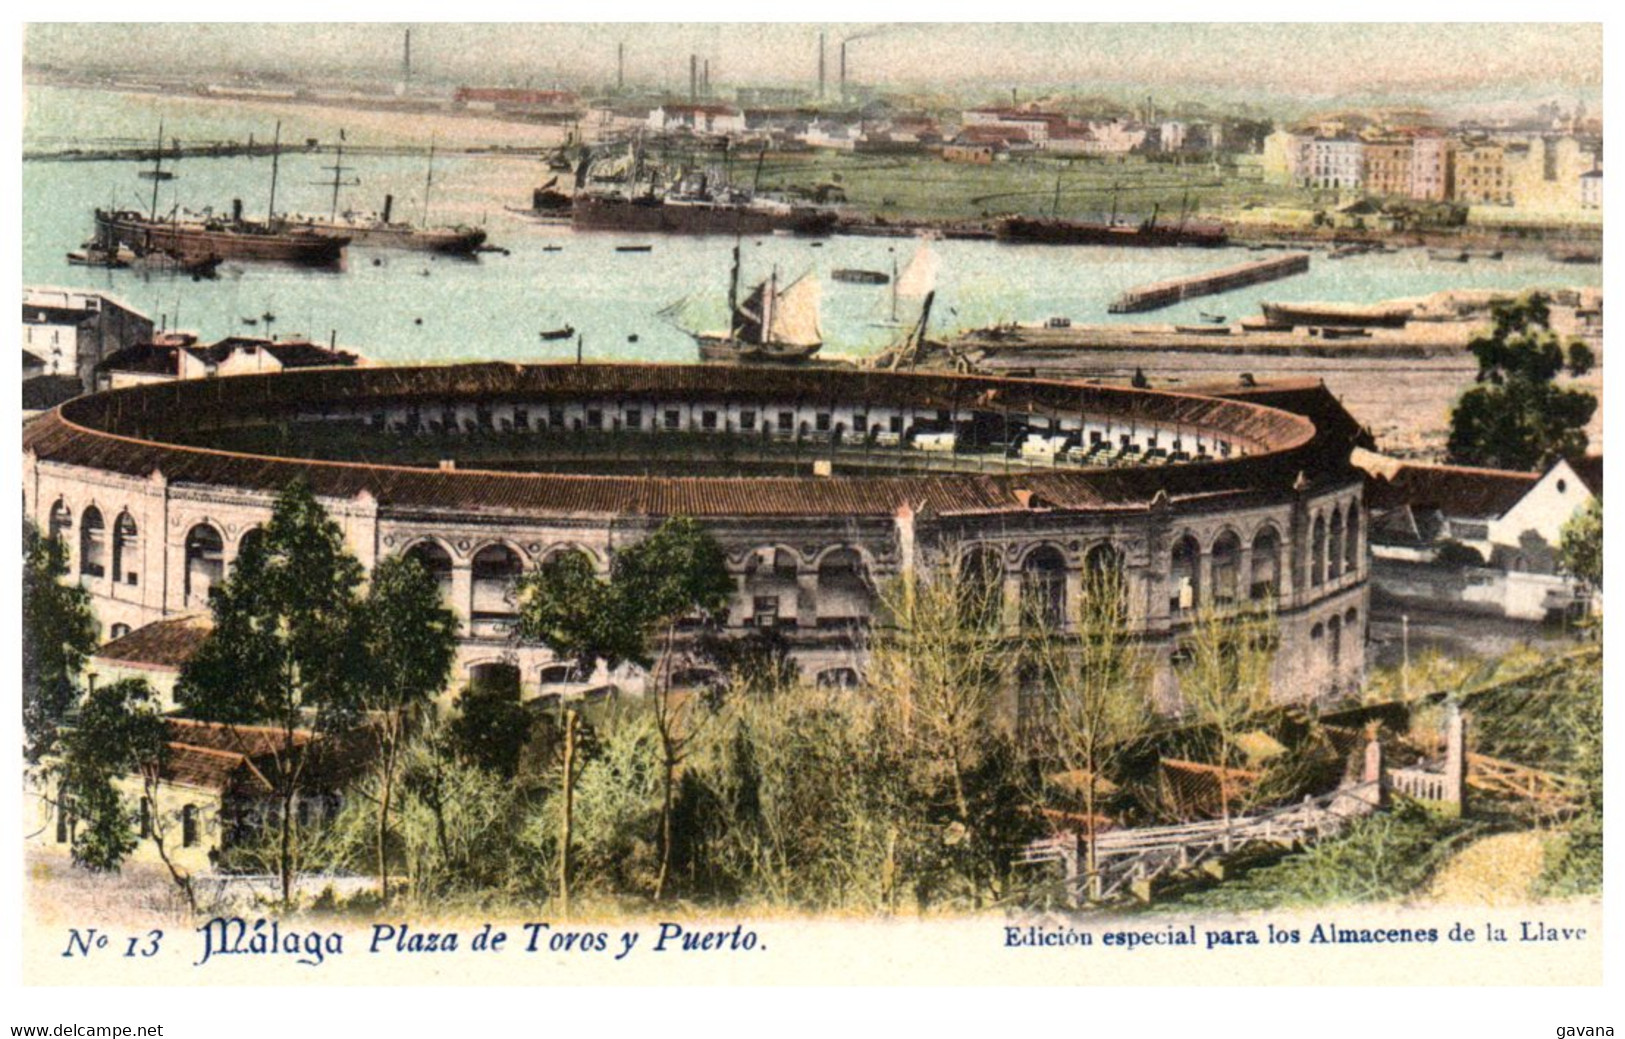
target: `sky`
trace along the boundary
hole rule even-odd
[[[689,53],[710,61],[713,85],[721,88],[748,83],[816,83],[819,33],[826,34],[830,83],[836,79],[840,40],[848,41],[848,74],[855,83],[886,85],[956,84],[1133,86],[1225,94],[1295,95],[1322,98],[1445,94],[1600,99],[1603,61],[1600,24],[1174,23],[1141,24],[973,23],[810,24],[486,24],[412,23],[413,67],[426,78],[473,83],[608,83],[614,78],[616,43],[626,43],[628,84],[686,88]],[[28,60],[68,66],[139,66],[162,54],[165,65],[209,71],[280,69],[301,74],[391,75],[400,65],[404,24],[240,24],[159,23],[130,25],[33,24],[24,31]]]

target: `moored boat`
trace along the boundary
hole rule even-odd
[[[1262,303],[1262,311],[1267,324],[1276,328],[1305,326],[1318,327],[1373,327],[1396,328],[1404,327],[1415,310],[1412,306],[1387,304],[1367,305],[1328,303]]]
[[[730,283],[730,329],[726,332],[692,332],[701,361],[756,362],[793,362],[805,360],[818,352],[823,344],[819,319],[821,285],[813,275],[805,275],[780,288],[776,270],[742,301],[738,300],[739,250],[736,245]]]

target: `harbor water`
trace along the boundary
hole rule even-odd
[[[148,210],[154,185],[133,161],[24,162],[23,276],[26,283],[108,291],[168,326],[195,331],[206,341],[235,334],[329,337],[382,363],[496,359],[524,362],[575,357],[576,340],[543,340],[539,332],[571,326],[579,332],[586,357],[672,361],[693,360],[694,344],[685,331],[725,328],[731,237],[684,238],[573,232],[508,211],[528,206],[531,190],[556,173],[535,157],[443,151],[435,156],[427,210],[430,222],[484,225],[491,243],[507,251],[465,260],[351,247],[341,270],[227,262],[216,281],[69,266],[65,255],[91,236],[96,206]],[[1462,263],[1433,262],[1421,248],[1332,260],[1317,252],[1306,274],[1182,303],[1148,315],[1110,315],[1109,302],[1132,286],[1208,271],[1265,255],[1236,247],[1212,250],[1015,246],[988,241],[934,241],[940,263],[932,327],[936,334],[1013,321],[1198,323],[1203,312],[1234,320],[1259,313],[1259,302],[1333,300],[1365,303],[1450,289],[1600,286],[1601,267],[1557,264],[1536,253]],[[918,313],[918,301],[901,300],[893,323],[892,287],[835,282],[827,276],[838,267],[890,272],[907,264],[917,245],[908,239],[837,236],[821,240],[771,235],[741,240],[744,280],[817,274],[823,279],[825,354],[862,357],[888,346]],[[164,99],[57,89],[29,95],[27,141],[61,149],[81,131],[86,144],[155,129]],[[236,197],[250,216],[263,216],[270,202],[271,158],[185,158],[172,166],[176,178],[159,182],[157,210],[227,211]],[[326,215],[333,203],[331,150],[306,150],[309,137],[332,143],[339,114],[321,112],[309,126],[284,114],[280,138],[292,148],[277,164],[276,210]],[[339,207],[376,211],[393,194],[396,218],[422,219],[429,165],[424,155],[345,154]],[[166,125],[166,138],[266,140],[276,124],[270,113],[194,104]],[[648,252],[616,251],[626,245],[651,246]]]

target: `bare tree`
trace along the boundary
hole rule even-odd
[[[1137,738],[1144,736],[1155,720],[1151,699],[1151,660],[1130,628],[1125,580],[1116,565],[1086,569],[1080,596],[1069,611],[1073,629],[1069,634],[1047,626],[1035,627],[1024,648],[1043,697],[1044,715],[1036,727],[1040,751],[1049,754],[1076,782],[1082,796],[1085,832],[1085,872],[1091,898],[1099,895],[1097,843],[1101,796],[1110,781],[1108,775]]]

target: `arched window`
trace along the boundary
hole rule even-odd
[[[451,600],[453,563],[449,552],[435,541],[420,541],[409,547],[404,554],[409,558],[416,560],[435,581],[444,600],[448,602]]]
[[[1325,580],[1326,526],[1324,516],[1317,516],[1312,529],[1310,575],[1311,586],[1323,586]]]
[[[1344,542],[1344,519],[1341,511],[1334,511],[1330,522],[1330,539],[1327,555],[1327,578],[1331,581],[1337,580],[1342,574]]]
[[[872,599],[865,565],[860,555],[853,549],[844,547],[827,553],[819,560],[817,575],[817,615],[819,626],[838,626],[866,620],[872,614]]]
[[[519,700],[521,679],[519,668],[510,662],[498,661],[475,664],[468,669],[469,685],[476,692],[515,700]]]
[[[85,508],[81,518],[79,571],[81,575],[100,578],[105,575],[106,547],[106,529],[101,512],[93,505]]]
[[[796,624],[799,597],[798,562],[795,554],[786,549],[763,547],[752,554],[745,582],[745,594],[748,611],[746,624],[766,628]]]
[[[239,540],[236,558],[239,562],[247,553],[264,551],[266,534],[263,527],[255,526],[246,531]]]
[[[857,687],[860,681],[858,673],[855,669],[848,667],[836,667],[822,670],[816,675],[815,682],[818,687],[825,688],[853,689]]]
[[[1359,563],[1360,557],[1360,518],[1357,503],[1351,503],[1348,510],[1344,546],[1345,572],[1351,575],[1357,575],[1360,571]]]
[[[1335,615],[1328,620],[1326,630],[1330,663],[1334,671],[1340,666],[1342,645],[1342,619]]]
[[[472,614],[477,619],[506,619],[518,615],[516,584],[523,571],[522,561],[518,553],[506,545],[494,544],[481,549],[474,557],[472,563],[473,603]]]
[[[1046,545],[1029,552],[1022,564],[1022,619],[1051,630],[1060,630],[1066,624],[1066,561],[1059,549]]]
[[[192,847],[197,845],[199,839],[198,824],[198,807],[194,804],[186,804],[182,810],[182,847]]]
[[[962,558],[960,565],[960,590],[961,614],[969,622],[985,627],[995,627],[1002,624],[1004,567],[1000,552],[995,548],[984,545],[970,549]]]
[[[1127,602],[1127,591],[1122,554],[1108,542],[1093,546],[1086,554],[1084,560],[1082,594],[1090,600],[1096,601],[1103,596],[1110,602],[1100,604],[1120,615]]]
[[[1255,535],[1252,547],[1251,570],[1249,590],[1250,599],[1257,601],[1277,598],[1280,590],[1280,556],[1281,544],[1279,535],[1273,527],[1265,527]]]
[[[1170,611],[1176,613],[1193,609],[1198,605],[1200,593],[1200,547],[1194,536],[1186,535],[1176,542],[1171,553],[1170,578]]]
[[[109,630],[110,641],[119,639],[129,634],[131,629],[129,625],[120,623],[114,623]]]
[[[112,575],[114,582],[135,585],[139,582],[139,572],[137,568],[137,559],[139,547],[139,538],[137,525],[128,511],[122,511],[114,524],[112,555]]]
[[[62,543],[66,550],[67,536],[73,526],[73,522],[71,510],[63,500],[59,499],[52,507],[49,519],[48,536]]]
[[[1232,531],[1225,531],[1215,541],[1212,548],[1211,567],[1212,571],[1213,599],[1216,604],[1226,605],[1235,603],[1240,597],[1240,564],[1241,544],[1239,536]]]
[[[206,601],[210,588],[222,579],[224,572],[223,552],[224,546],[220,532],[208,523],[196,524],[188,533],[184,545],[184,595],[190,606]]]

